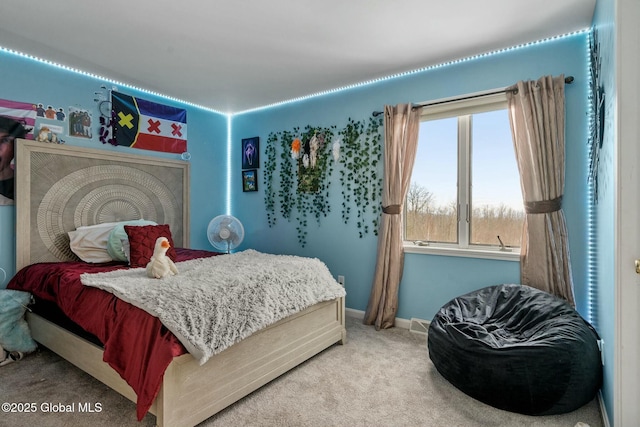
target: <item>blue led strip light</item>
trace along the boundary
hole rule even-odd
[[[170,96],[142,88],[88,72],[64,65],[48,60],[0,46],[0,51],[10,54],[25,58],[41,63],[68,71],[85,76],[101,80],[111,84],[124,87],[145,93],[161,97],[165,99],[174,101],[204,110],[224,115],[228,114],[201,105],[186,101]]]
[[[520,49],[574,36],[588,33],[591,29],[585,29],[543,39],[510,47],[479,54],[434,65],[413,70],[399,73],[384,77],[365,81],[358,83],[324,91],[263,106],[234,113],[232,115],[237,115],[266,109],[306,100],[312,98],[344,91],[365,86],[420,73],[470,61]]]
[[[232,119],[231,115],[227,115],[227,172],[226,195],[226,214],[231,216],[232,196],[232,172],[232,139],[231,135],[232,131]]]
[[[587,191],[587,297],[587,319],[597,330],[599,326],[594,304],[597,299],[597,289],[596,285],[597,281],[597,226],[595,208],[595,197],[594,186],[596,185],[592,180],[588,180]],[[586,46],[587,70],[586,74],[590,80],[594,79],[591,70],[591,50],[592,36]],[[588,119],[587,128],[588,132],[593,128],[595,119],[593,106],[593,102],[587,102],[588,107],[587,114]],[[591,99],[595,95],[592,89],[594,84],[590,81],[587,85],[588,90],[587,99]],[[585,161],[587,170],[589,170],[590,164],[589,154],[587,153]]]

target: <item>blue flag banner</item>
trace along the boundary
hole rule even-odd
[[[113,135],[117,144],[134,148],[174,153],[183,153],[187,151],[187,123],[186,110],[161,104],[113,91],[111,94],[113,111],[115,115],[115,122],[113,128]]]

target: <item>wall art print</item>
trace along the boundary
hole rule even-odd
[[[257,170],[246,170],[242,171],[242,184],[243,192],[253,192],[258,190],[257,174]]]
[[[259,137],[248,138],[242,139],[242,169],[254,169],[259,168]]]
[[[69,114],[69,118],[68,122],[69,128],[69,136],[91,139],[92,137],[92,114],[87,110],[71,106],[68,108]]]

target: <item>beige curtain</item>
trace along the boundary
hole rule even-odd
[[[561,205],[564,189],[565,155],[564,125],[565,121],[564,76],[554,77],[546,76],[536,81],[519,82],[507,91],[508,107],[513,138],[526,212],[521,251],[521,283],[543,290],[563,298],[575,306],[566,221]]]
[[[385,131],[384,152],[384,173],[382,202],[383,210],[378,238],[377,261],[374,279],[364,320],[364,324],[375,324],[376,329],[383,329],[393,327],[398,305],[398,290],[403,270],[403,222],[402,207],[407,194],[417,149],[421,108],[416,108],[409,104],[400,104],[396,106],[385,106],[384,127]]]

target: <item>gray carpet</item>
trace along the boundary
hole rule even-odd
[[[358,319],[347,318],[348,344],[332,347],[211,418],[202,423],[200,427],[240,426],[363,426],[488,427],[492,426],[573,427],[580,422],[592,427],[603,427],[600,411],[596,400],[571,413],[555,416],[531,417],[499,410],[472,399],[451,385],[438,374],[428,357],[425,337],[399,328],[377,332],[374,328],[362,325]],[[49,427],[96,426],[154,426],[155,416],[147,415],[139,424],[135,417],[135,405],[46,349],[41,349],[19,362],[0,367],[0,402],[35,403],[36,413],[0,413],[0,426],[45,426]],[[41,410],[49,404],[74,405],[74,413],[46,413]],[[96,409],[100,403],[100,412],[79,412],[79,404]]]

